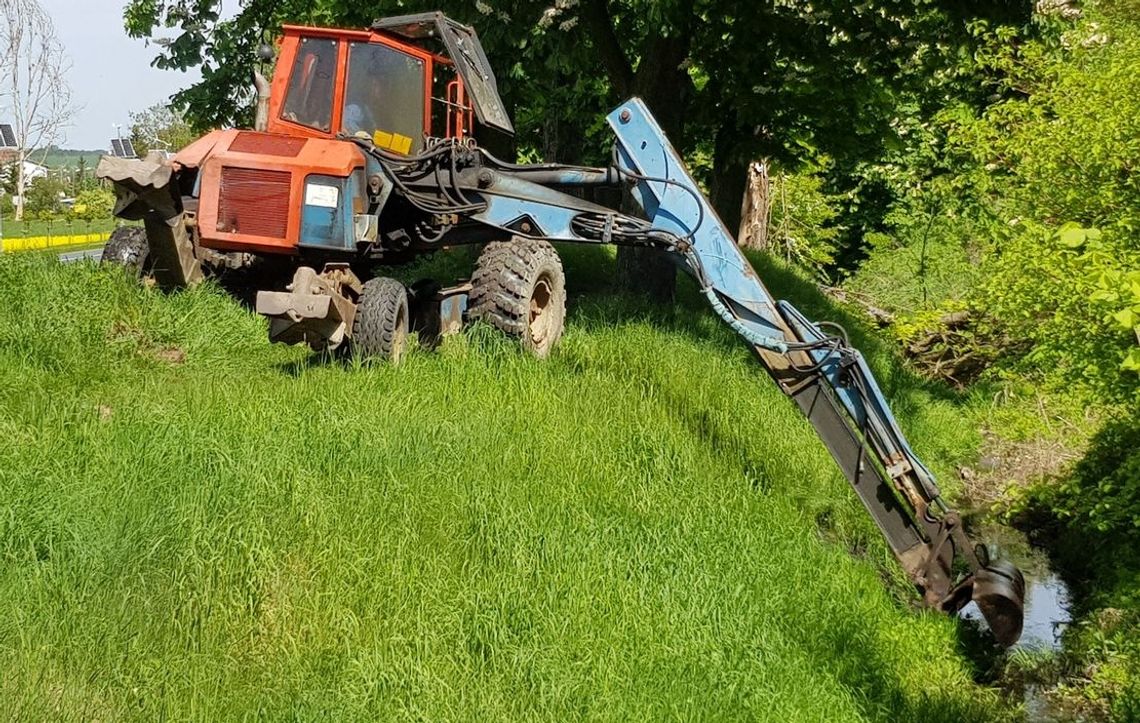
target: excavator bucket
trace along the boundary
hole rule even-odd
[[[972,599],[977,605],[988,625],[995,639],[1001,644],[1008,647],[1017,641],[1022,632],[1025,583],[1022,573],[1011,563],[1005,560],[997,560],[977,571],[974,576]]]

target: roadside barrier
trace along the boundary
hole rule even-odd
[[[10,252],[47,249],[52,248],[95,244],[105,242],[109,237],[109,232],[94,232],[96,233],[59,235],[21,236],[3,237],[0,241],[0,252]]]

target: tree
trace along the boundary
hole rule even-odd
[[[145,156],[150,150],[177,151],[189,144],[195,139],[194,131],[181,113],[164,104],[156,104],[143,111],[131,113],[131,140],[137,154],[141,157]]]
[[[26,189],[25,211],[36,220],[50,220],[59,215],[63,210],[61,199],[65,192],[65,188],[61,181],[47,176],[33,178]]]
[[[70,66],[62,45],[57,39],[51,19],[36,0],[0,0],[0,114],[10,113],[17,144],[16,167],[16,220],[22,219],[24,208],[24,195],[30,185],[25,173],[25,163],[31,159],[36,149],[46,149],[60,139],[62,130],[73,111],[70,90],[64,76]]]
[[[551,161],[600,162],[608,160],[603,113],[628,96],[641,95],[683,155],[702,154],[712,160],[702,178],[719,213],[731,229],[737,225],[748,162],[762,156],[789,166],[825,155],[832,159],[832,192],[840,191],[859,161],[878,157],[897,138],[895,122],[904,99],[919,113],[931,112],[948,96],[967,96],[979,102],[977,84],[959,70],[972,49],[971,21],[983,18],[1006,24],[1026,22],[1032,5],[1014,0],[868,0],[859,4],[838,0],[768,3],[755,0],[453,0],[383,0],[366,6],[347,0],[249,0],[233,20],[219,21],[217,1],[130,0],[125,14],[128,31],[136,37],[153,37],[161,27],[177,32],[155,64],[175,69],[202,64],[203,81],[176,96],[194,126],[222,125],[249,115],[234,99],[247,98],[255,44],[273,35],[282,21],[364,27],[374,16],[440,9],[478,28],[498,77],[505,103],[514,108],[519,148]]]

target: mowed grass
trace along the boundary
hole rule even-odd
[[[489,329],[476,327],[435,351],[415,350],[400,367],[329,362],[304,350],[269,345],[263,321],[211,285],[168,296],[87,264],[59,266],[50,255],[0,256],[0,698],[3,714],[22,720],[195,718],[501,720],[979,720],[1003,715],[995,694],[972,683],[953,619],[917,609],[888,552],[813,433],[735,339],[686,292],[675,312],[655,311],[607,293],[610,256],[587,250],[565,252],[573,296],[568,331],[554,358],[537,362]],[[952,402],[936,399],[884,368],[921,449],[941,469],[970,446]],[[791,289],[796,277],[773,267],[771,276]]]

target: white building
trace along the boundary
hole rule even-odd
[[[49,169],[42,165],[29,161],[24,161],[23,166],[24,171],[25,183],[29,184],[36,178],[47,177]],[[9,182],[9,176],[15,173],[15,164],[8,164],[0,168],[0,181]],[[4,190],[2,185],[0,185],[0,195],[4,195]]]

